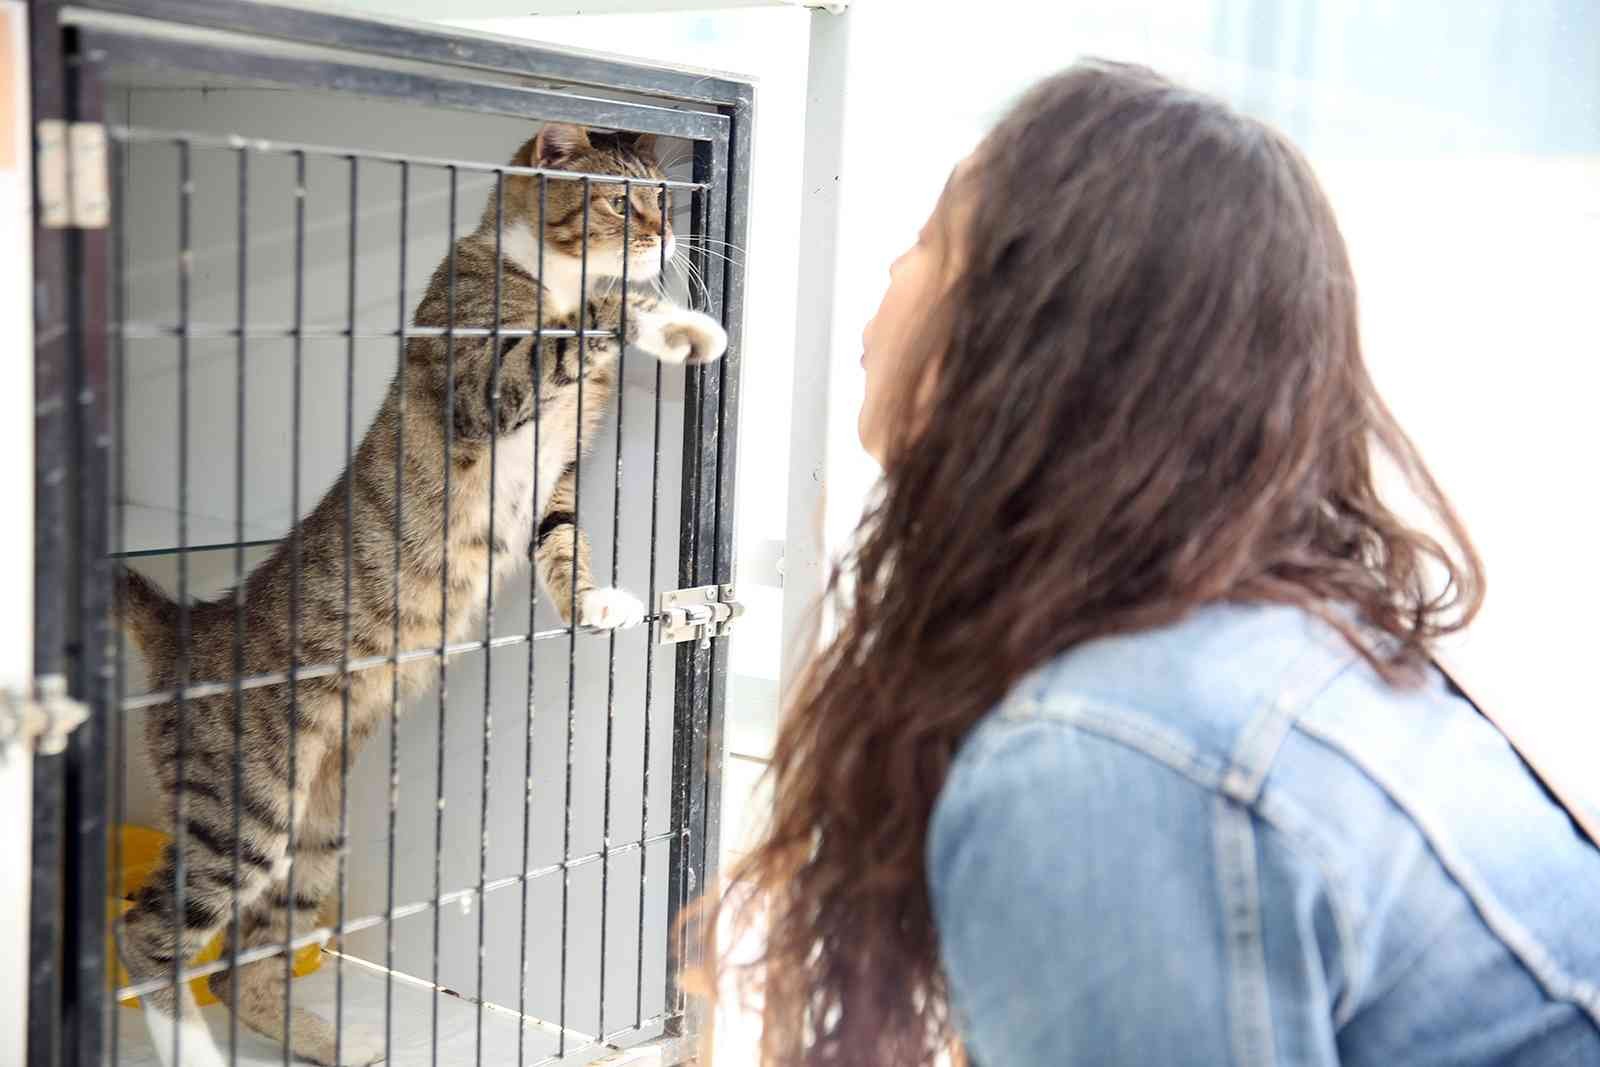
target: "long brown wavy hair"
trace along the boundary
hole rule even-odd
[[[707,902],[703,917],[758,931],[760,958],[716,965],[763,998],[762,1061],[768,1065],[923,1065],[955,1047],[923,854],[931,811],[962,739],[1024,673],[1089,639],[1168,624],[1199,605],[1220,601],[1290,602],[1327,619],[1395,685],[1416,676],[1435,638],[1466,625],[1482,601],[1482,567],[1458,519],[1374,388],[1358,345],[1355,284],[1335,218],[1305,159],[1275,130],[1141,68],[1099,62],[1080,64],[1034,88],[991,132],[945,194],[961,203],[960,220],[948,294],[930,312],[922,354],[926,387],[903,389],[881,485],[828,589],[838,626],[794,687],[769,770],[775,805],[764,839],[733,872],[727,895]],[[1403,522],[1377,494],[1374,471],[1386,464],[1408,484],[1450,547]]]

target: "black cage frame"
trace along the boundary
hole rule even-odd
[[[113,1000],[105,954],[111,740],[124,704],[119,693],[117,628],[110,618],[119,311],[113,304],[118,204],[108,229],[48,228],[35,217],[35,673],[62,677],[91,713],[63,753],[35,761],[28,1053],[29,1067],[89,1067],[105,1061]],[[31,0],[29,18],[34,130],[45,120],[105,124],[105,71],[116,64],[242,77],[267,83],[683,138],[694,142],[695,232],[742,247],[747,231],[753,88],[744,81],[498,39],[432,31],[424,27],[240,0]],[[685,994],[681,980],[705,949],[692,926],[678,937],[673,919],[717,874],[727,664],[726,639],[680,644],[676,649],[668,890],[669,945],[661,1062],[691,1060],[708,1031],[704,1008]],[[733,507],[743,294],[740,273],[712,256],[702,260],[708,311],[728,330],[729,348],[722,361],[686,370],[678,583],[683,586],[729,585],[733,579]]]

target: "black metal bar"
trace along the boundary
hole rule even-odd
[[[715,364],[704,368],[706,422],[715,427],[711,442],[714,447],[703,484],[702,506],[709,504],[711,526],[701,546],[702,583],[721,585],[731,581],[732,482],[724,483],[724,464],[736,426],[727,422],[727,398],[724,388],[728,380],[729,353]],[[702,771],[693,777],[692,787],[701,792],[702,818],[699,884],[703,892],[714,888],[721,838],[720,801],[723,749],[723,727],[718,687],[726,688],[726,641],[714,641],[706,651],[706,673],[702,695],[705,732]],[[710,173],[714,184],[708,195],[706,270],[711,315],[727,323],[726,289],[730,257],[715,250],[725,246],[730,196],[727,187],[729,146],[719,140],[708,145]],[[705,942],[703,935],[696,949],[698,963],[704,956]],[[723,496],[725,488],[729,499],[728,513],[724,522]],[[700,1011],[704,1003],[697,1000],[691,1011]]]
[[[115,400],[114,411],[114,479],[110,496],[114,531],[112,543],[122,549],[126,539],[126,518],[120,502],[126,494],[127,476],[126,464],[127,386],[125,347],[122,342],[121,325],[125,318],[128,251],[125,219],[129,198],[127,147],[114,143],[110,144],[113,242],[112,277]],[[126,894],[122,827],[126,825],[126,776],[127,754],[126,717],[118,710],[127,690],[127,640],[125,628],[119,625],[113,626],[115,680],[110,715],[113,737],[111,754],[112,796],[111,858],[109,880],[112,900],[122,902]],[[105,1023],[109,1044],[109,1063],[115,1067],[121,1062],[115,970],[108,967],[107,981],[108,991]],[[120,927],[116,931],[116,944],[121,947]]]
[[[548,121],[561,121],[699,140],[726,136],[727,120],[723,115],[455,79],[333,61],[325,57],[310,59],[255,53],[235,47],[220,47],[138,34],[120,22],[116,29],[85,26],[78,30],[87,48],[104,52],[109,62],[159,71],[181,70],[288,86],[298,89],[322,89],[403,100],[412,105],[517,116]]]
[[[441,927],[438,903],[442,890],[441,858],[443,841],[444,783],[448,689],[448,672],[447,668],[449,567],[450,483],[454,437],[454,332],[456,293],[456,245],[458,174],[454,168],[449,169],[446,367],[446,396],[442,417],[445,440],[443,463],[443,511],[438,704],[434,865],[434,889],[432,982],[438,984]],[[431,1006],[431,1063],[438,1067],[438,1000],[435,996]]]
[[[108,235],[104,229],[73,231],[67,243],[72,305],[69,429],[69,540],[56,548],[67,559],[67,584],[62,590],[69,614],[64,664],[69,691],[89,704],[90,716],[70,737],[65,757],[62,910],[62,1050],[65,1063],[99,1062],[103,1053],[102,1008],[105,987],[106,775],[109,701],[109,617],[110,564],[107,559],[108,395],[107,291]],[[104,117],[103,87],[98,69],[69,42],[68,76],[73,120],[100,123]]]
[[[583,385],[586,372],[585,359],[585,342],[582,331],[587,321],[587,275],[590,226],[591,183],[586,179],[584,183],[580,250],[579,331],[577,358],[573,506],[571,568],[569,602],[572,637],[569,642],[563,853],[564,860],[571,856],[573,773],[575,734],[576,638],[578,626],[578,578],[577,567],[581,509],[581,473],[583,413]],[[570,900],[570,870],[564,873],[562,892],[558,1023],[558,1049],[561,1056],[566,1055],[566,1017]]]
[[[395,456],[395,481],[393,525],[394,549],[391,585],[394,600],[391,657],[391,688],[387,852],[387,916],[385,954],[385,1062],[392,1057],[393,983],[396,936],[394,923],[397,817],[400,785],[398,735],[400,695],[401,587],[400,580],[403,537],[402,510],[404,495],[404,439],[406,412],[406,342],[402,338],[398,344],[395,394],[397,403]],[[399,166],[399,210],[397,312],[399,324],[403,331],[407,318],[406,269],[410,165],[402,161]]]
[[[725,587],[733,587],[736,552],[734,521],[740,410],[744,297],[743,266],[729,257],[724,266],[720,317],[728,335],[728,349],[714,369],[721,382],[718,391],[716,489],[712,582]],[[713,145],[712,194],[722,198],[720,236],[724,249],[744,249],[748,236],[754,107],[753,94],[746,88],[733,112],[728,146]],[[729,666],[727,639],[713,642],[707,711],[706,848],[703,882],[706,891],[715,891],[719,877],[722,831],[723,774],[726,751],[726,700]]]
[[[695,784],[703,781],[705,734],[704,697],[709,657],[698,641],[678,645],[674,708],[672,828],[687,830],[686,836],[675,840],[673,855],[669,864],[668,913],[671,947],[667,972],[666,1004],[669,1010],[683,1009],[687,1002],[682,983],[684,972],[696,962],[696,946],[677,921],[684,908],[703,890],[699,880],[703,847],[703,793]],[[716,427],[708,417],[708,378],[702,365],[686,370],[684,402],[683,493],[680,517],[679,584],[690,588],[708,583],[709,576],[712,505],[711,493]],[[691,197],[691,234],[705,233],[707,209],[703,195]],[[709,152],[697,144],[694,165],[697,176],[709,169]],[[701,249],[690,253],[704,260]]]
[[[389,654],[351,659],[348,665],[333,663],[305,666],[290,670],[266,672],[248,676],[239,684],[246,689],[282,684],[293,675],[300,680],[348,675],[370,670],[387,668],[393,659]],[[397,657],[402,664],[422,659],[447,658],[481,650],[485,645],[480,637],[469,641],[453,643],[442,648],[436,647],[402,651]],[[492,646],[498,648],[571,636],[574,628],[563,626],[530,634],[503,635],[492,640]],[[179,694],[178,689],[151,692],[125,700],[121,707],[125,712],[174,702]],[[229,681],[195,683],[181,689],[189,700],[230,693],[233,682]],[[655,622],[660,615],[650,615],[644,621]],[[595,636],[581,628],[579,636]]]
[[[125,126],[111,126],[108,132],[111,139],[134,143],[170,143],[179,139],[188,141],[192,146],[228,150],[246,149],[263,154],[292,154],[297,153],[341,159],[354,157],[365,161],[394,163],[490,174],[539,177],[578,183],[586,178],[596,181],[614,181],[616,176],[592,172],[516,166],[440,157],[431,157],[289,141],[217,136],[196,132]],[[660,183],[670,188],[692,189],[702,187],[693,181],[668,180]]]
[[[289,602],[290,668],[287,679],[289,699],[288,736],[287,856],[285,896],[291,901],[295,899],[296,850],[296,794],[298,787],[298,671],[300,655],[300,603],[303,547],[300,522],[301,440],[303,413],[303,342],[297,333],[293,342],[291,441],[291,513],[295,518],[290,531],[291,574]],[[293,316],[297,327],[304,319],[305,202],[308,196],[305,155],[297,152],[295,178]],[[285,996],[283,1058],[284,1067],[290,1067],[293,1023],[293,949],[295,908],[286,912],[286,931],[283,954]]]
[[[191,554],[206,552],[274,546],[280,543],[278,538],[221,542],[210,544],[189,546],[187,551]],[[108,559],[121,559],[157,558],[174,554],[176,550],[172,548],[154,548],[156,549],[116,550],[107,554]]]
[[[663,367],[658,359],[655,363],[652,479],[648,574],[648,607],[656,604],[659,525]],[[640,836],[644,837],[648,831],[650,801],[650,751],[654,678],[654,659],[655,641],[647,630],[645,657],[644,702]],[[643,970],[647,884],[647,856],[641,850],[639,880],[638,943],[636,983],[636,1025],[643,1020]],[[658,198],[659,217],[663,220],[663,238],[659,250],[658,276],[665,276],[668,265],[665,236],[669,215],[667,187],[661,186]]]
[[[531,639],[528,643],[526,715],[525,726],[523,837],[522,870],[528,870],[531,847],[531,814],[533,798],[533,742],[535,722],[535,643]],[[542,376],[542,355],[539,341],[534,341],[530,362],[534,417],[530,513],[534,516],[535,539],[540,515],[539,459],[541,440],[542,412],[541,384]],[[519,1020],[526,1018],[527,939],[527,881],[523,880],[520,907],[518,1009]],[[545,231],[547,204],[547,182],[544,176],[538,178],[538,240],[537,263],[540,280],[545,276]],[[528,633],[534,633],[539,580],[536,575],[531,579],[528,615]],[[543,333],[543,284],[536,287],[535,337]],[[519,1021],[517,1063],[524,1064],[526,1023]]]
[[[282,7],[236,0],[90,0],[81,7],[232,31],[258,37],[526,77],[535,71],[542,80],[653,95],[679,100],[731,104],[747,83],[712,74],[652,66],[501,38],[440,32],[369,18],[326,13],[303,7]]]
[[[349,161],[349,232],[347,254],[347,318],[352,336],[347,345],[343,565],[341,665],[347,668],[351,657],[353,581],[353,524],[354,478],[352,470],[354,452],[355,330],[357,299],[359,160],[353,157]],[[337,864],[337,914],[342,926],[347,904],[348,819],[348,782],[350,727],[350,685],[340,686],[341,697],[339,846]],[[340,952],[335,962],[335,1062],[342,1062],[343,1024],[343,956]]]
[[[229,1059],[238,1062],[238,1001],[239,987],[237,957],[241,944],[240,875],[242,858],[243,692],[238,683],[244,676],[244,547],[246,398],[247,318],[248,208],[248,155],[242,148],[238,153],[237,236],[238,260],[236,285],[237,315],[240,335],[237,342],[235,473],[235,539],[242,545],[234,550],[233,639],[234,684],[232,704],[234,733],[233,772],[233,836],[230,952],[233,980],[229,982]]]
[[[188,708],[181,689],[189,682],[191,637],[187,543],[188,539],[189,343],[186,327],[189,318],[192,263],[191,221],[193,188],[191,150],[187,143],[179,143],[179,219],[178,300],[180,321],[185,327],[179,337],[177,490],[178,564],[177,598],[178,610],[178,651],[176,669],[180,690],[175,709],[176,732],[175,765],[177,786],[174,803],[174,940],[179,944],[181,917],[185,915],[186,864],[185,767]],[[181,1011],[173,1012],[173,1062],[181,1063]],[[182,998],[178,984],[184,958],[182,951],[175,952],[172,967],[173,988]]]
[[[719,641],[679,648],[678,725],[675,741],[688,747],[679,766],[686,795],[675,814],[687,832],[677,887],[669,888],[669,920],[676,926],[683,907],[699,893],[714,891],[720,840],[721,765],[724,752],[724,708],[726,685],[726,656]],[[730,583],[732,563],[732,435],[736,427],[736,397],[729,407],[723,386],[737,382],[737,353],[731,350],[737,334],[730,330],[730,352],[715,365],[690,373],[686,388],[685,463],[692,467],[686,487],[682,530],[692,549],[682,553],[682,578],[687,586]],[[731,214],[734,195],[728,187],[731,146],[723,141],[696,145],[695,178],[705,181],[711,193],[695,198],[691,228],[703,236],[699,250],[709,313],[730,326],[737,326],[729,317],[727,256],[705,254],[714,247],[726,248],[729,222],[744,220]],[[680,983],[685,969],[699,966],[705,953],[705,931],[681,926],[676,946],[679,954],[668,975],[668,1006],[681,1005],[680,1034],[694,1036],[710,1028],[703,1000],[687,1001]],[[739,156],[747,156],[747,132]],[[747,162],[740,176],[748,185]]]
[[[704,401],[714,408],[715,450],[710,573],[700,579],[729,589],[734,581],[734,494],[736,483],[744,288],[740,265],[728,257],[713,257],[712,284],[719,306],[715,311],[728,332],[728,349],[721,361],[708,370],[707,378],[715,378],[716,388]],[[699,849],[702,892],[717,892],[721,853],[723,773],[726,750],[726,699],[729,665],[727,639],[717,639],[710,648],[709,675],[705,683],[705,744],[702,776],[690,775],[703,791],[703,837]],[[743,248],[747,237],[753,113],[753,95],[746,91],[734,111],[730,141],[711,144],[711,196],[719,202],[712,213],[709,237],[726,249]],[[685,1007],[684,1032],[697,1035],[711,1030],[706,1003],[699,999]],[[695,932],[701,943],[694,949],[696,961],[703,960],[710,931]]]
[[[33,671],[38,678],[63,673],[67,618],[67,527],[72,306],[68,262],[68,231],[43,226],[42,196],[36,196],[33,226],[34,446],[34,546]],[[27,1053],[29,1067],[55,1067],[62,1054],[62,951],[67,919],[62,907],[67,759],[43,754],[33,762],[29,932]],[[63,33],[56,3],[34,2],[29,9],[32,130],[39,131],[39,122],[69,118]]]
[[[616,375],[617,415],[610,587],[619,586],[621,545],[620,536],[622,496],[625,414],[624,396],[626,345],[619,345]],[[605,738],[602,831],[602,848],[610,846],[614,734],[615,730],[616,630],[611,630],[608,635],[606,734]],[[604,1033],[608,935],[609,862],[603,862],[601,874],[601,884],[597,1032]],[[619,334],[627,337],[628,267],[631,256],[630,224],[633,213],[632,183],[625,181],[620,285],[623,296],[619,309]]]
[[[487,878],[491,768],[490,755],[493,731],[492,708],[492,642],[494,621],[496,481],[499,441],[491,441],[490,456],[487,545],[488,565],[485,587],[483,719],[479,873],[478,938],[476,967],[477,1001],[475,1043],[475,1064],[482,1067],[486,909],[481,898]],[[502,316],[504,175],[497,174],[495,190],[495,266],[493,287],[494,325],[491,353],[490,427],[499,427],[498,411],[501,399],[501,369],[500,330]]]

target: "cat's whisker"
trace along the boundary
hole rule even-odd
[[[670,263],[683,271],[686,279],[698,286],[704,299],[709,303],[710,297],[709,288],[702,274],[692,262],[686,259],[675,259]]]
[[[685,265],[701,283],[703,289],[705,285],[705,277],[704,272],[700,264],[695,263],[693,259],[688,257],[684,257],[683,261]]]
[[[744,255],[743,250],[735,247],[729,246],[720,248],[714,245],[701,244],[696,240],[681,241],[681,246],[689,250],[705,252],[709,254],[717,254],[726,257],[730,255]]]
[[[729,248],[742,253],[746,251],[744,247],[736,243],[701,235],[696,235],[688,239],[698,244],[719,245]]]
[[[716,250],[712,249],[697,249],[690,250],[698,254],[717,259],[735,266],[743,267],[743,261]]]
[[[685,280],[686,285],[690,288],[692,298],[694,285],[699,283],[699,279],[693,271],[692,267],[686,263],[674,261],[669,265],[675,268],[681,273]],[[703,290],[703,283],[700,283]]]
[[[692,249],[697,253],[716,258],[721,260],[736,268],[742,268],[744,265],[742,261],[736,260],[722,253],[709,249]]]
[[[685,247],[697,249],[714,249],[726,253],[742,255],[747,253],[743,247],[731,242],[710,239],[700,235],[694,235],[680,240],[680,244]]]

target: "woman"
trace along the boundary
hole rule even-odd
[[[764,928],[764,956],[749,970],[763,994],[767,1064],[924,1064],[953,1049],[985,1067],[1043,1064],[1600,1064],[1600,854],[1496,733],[1430,666],[1433,642],[1468,623],[1482,599],[1482,570],[1462,526],[1373,387],[1359,350],[1353,278],[1334,218],[1304,159],[1276,132],[1139,68],[1081,65],[1033,90],[958,169],[866,331],[862,442],[883,463],[884,482],[839,576],[839,628],[799,685],[775,749],[771,830],[735,875],[736,917]],[[1403,477],[1444,536],[1439,541],[1402,520],[1376,493],[1380,469]]]

